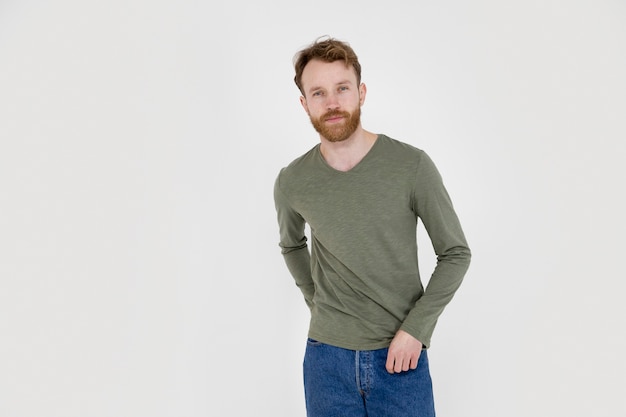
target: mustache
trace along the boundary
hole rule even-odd
[[[348,118],[350,117],[350,113],[346,111],[335,110],[331,110],[324,114],[322,117],[323,120],[328,120],[328,119],[340,116],[341,117]]]

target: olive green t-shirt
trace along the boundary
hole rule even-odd
[[[357,165],[347,172],[338,171],[326,163],[320,152],[319,144],[281,170],[276,180],[274,192],[280,235],[280,246],[288,268],[311,310],[309,337],[331,345],[354,350],[367,350],[387,347],[398,330],[403,329],[428,347],[438,318],[459,287],[469,265],[471,255],[459,221],[438,170],[425,152],[405,143],[380,134],[371,149]],[[437,264],[425,290],[419,275],[416,231],[418,218],[424,223],[437,257]],[[305,223],[310,227],[310,252],[305,231]]]

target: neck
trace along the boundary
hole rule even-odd
[[[348,171],[358,164],[370,150],[377,138],[376,134],[359,128],[350,137],[343,141],[337,142],[331,142],[321,136],[320,151],[326,162],[335,169],[341,171]]]

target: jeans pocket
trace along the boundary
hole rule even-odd
[[[323,343],[311,338],[307,338],[307,345],[310,346],[319,346],[323,345]]]

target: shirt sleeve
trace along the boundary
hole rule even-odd
[[[446,306],[451,300],[459,287],[470,264],[471,253],[459,221],[450,198],[445,188],[440,174],[432,161],[424,152],[418,165],[413,200],[413,210],[423,223],[431,241],[437,257],[437,263],[423,295],[417,301],[400,328],[415,337],[428,347],[437,321]]]
[[[280,173],[276,180],[274,188],[274,198],[278,221],[280,238],[279,246],[281,247],[281,251],[288,269],[302,293],[309,308],[312,308],[313,302],[313,297],[315,290],[311,272],[311,260],[305,233],[305,221],[301,215],[296,211],[292,207],[284,193],[281,189],[280,180]]]

